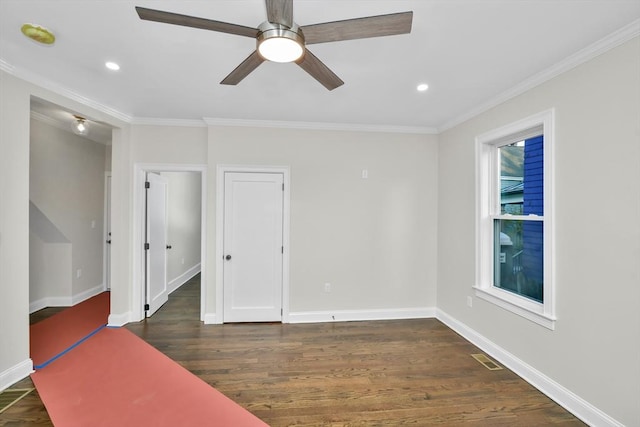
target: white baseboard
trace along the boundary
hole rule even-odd
[[[380,309],[374,310],[346,310],[324,311],[302,312],[292,312],[288,314],[288,320],[285,316],[284,323],[316,323],[344,321],[396,320],[403,319],[430,318],[436,317],[436,308],[425,307],[423,308]],[[221,319],[218,319],[215,313],[205,313],[203,320],[205,324],[222,324]]]
[[[67,307],[72,305],[72,297],[46,297],[32,302],[31,301],[29,306],[30,314],[47,307]]]
[[[460,322],[441,310],[436,309],[436,318],[469,341],[503,364],[533,386],[580,419],[589,425],[607,427],[624,427],[622,423],[617,421],[561,385],[477,332],[465,324]]]
[[[75,305],[90,298],[103,292],[105,289],[103,283],[92,288],[72,296],[72,305]]]
[[[72,306],[92,297],[104,291],[105,289],[103,283],[92,288],[72,296],[56,297],[47,297],[31,302],[30,301],[29,310],[30,314],[47,307],[67,307]]]
[[[435,307],[422,307],[420,308],[382,309],[370,310],[346,310],[324,311],[296,312],[289,313],[288,318],[288,323],[313,323],[326,322],[349,321],[389,320],[404,319],[429,318],[437,316]]]
[[[127,313],[113,314],[113,313],[108,316],[108,321],[107,326],[112,327],[119,327],[123,326],[128,323],[134,321],[133,317],[131,312],[125,312]]]
[[[205,313],[203,318],[204,324],[218,324],[222,323],[220,320],[219,322],[215,313]]]
[[[201,272],[201,263],[199,263],[194,266],[185,271],[185,272],[176,278],[171,280],[168,284],[168,293],[170,294],[176,290],[196,275]]]
[[[34,372],[33,367],[33,363],[30,358],[21,362],[16,365],[11,367],[0,373],[0,392],[4,390],[19,381],[25,378]]]

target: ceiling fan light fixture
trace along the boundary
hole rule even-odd
[[[273,62],[287,63],[295,61],[302,56],[303,50],[299,44],[293,40],[282,37],[274,37],[265,40],[259,45],[258,49],[261,55],[266,59]]]
[[[266,22],[259,27],[260,32],[257,38],[257,49],[260,55],[265,59],[269,61],[282,63],[293,62],[302,57],[304,53],[304,38],[296,25],[290,28],[277,24]]]

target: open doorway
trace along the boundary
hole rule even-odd
[[[74,132],[72,125],[79,123],[80,114],[33,96],[31,102],[29,195],[30,203],[29,269],[30,313],[49,307],[65,307],[72,306],[102,292],[107,289],[105,256],[106,248],[104,231],[106,227],[105,206],[106,195],[105,176],[111,169],[111,127],[83,117],[84,132]]]
[[[134,295],[140,303],[134,303],[140,318],[149,317],[164,304],[173,292],[187,284],[191,287],[198,286],[197,291],[200,295],[200,320],[204,320],[204,309],[206,274],[205,268],[206,202],[206,165],[138,164],[135,167],[134,213],[135,218],[134,247],[142,248],[134,252],[134,261],[136,277],[134,281]]]

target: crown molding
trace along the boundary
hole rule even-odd
[[[318,122],[281,121],[261,120],[228,119],[218,118],[206,118],[205,116],[204,121],[209,126],[251,127],[287,129],[318,130],[345,131],[364,132],[393,133],[416,134],[437,134],[437,129],[428,127],[397,126],[383,125],[357,124],[349,124]]]
[[[30,113],[31,118],[62,130],[66,130],[68,129],[63,129],[64,125],[57,120],[56,120],[50,117],[40,113],[32,110]]]
[[[14,73],[14,67],[5,60],[4,59],[0,57],[0,70],[8,73],[13,75]]]
[[[131,125],[139,125],[162,126],[189,127],[207,127],[207,125],[203,119],[174,119],[156,118],[134,117],[131,121]]]
[[[446,122],[438,128],[438,134],[448,130],[489,110],[550,80],[602,54],[607,52],[640,35],[640,19],[638,19],[585,48],[566,58],[553,66],[534,75],[508,90],[464,114]]]
[[[0,58],[0,69],[16,77],[77,102],[81,104],[96,110],[102,112],[123,122],[130,123],[132,119],[130,116],[106,105],[86,97],[68,88],[53,82],[28,70],[17,68],[7,62],[2,58]]]

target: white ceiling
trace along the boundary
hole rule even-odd
[[[414,11],[413,26],[411,34],[313,45],[309,48],[346,83],[330,92],[294,64],[264,63],[237,86],[225,86],[218,83],[256,48],[251,38],[140,20],[133,7],[140,6],[255,27],[266,19],[264,0],[153,1],[149,0],[0,0],[0,67],[75,94],[134,121],[148,118],[183,120],[209,118],[386,126],[435,132],[598,41],[640,19],[640,0],[294,0],[294,20],[300,25],[397,12]],[[38,23],[54,32],[57,40],[53,46],[42,46],[24,37],[19,30],[23,23]],[[121,71],[108,71],[103,64],[109,60],[119,62]],[[417,83],[426,82],[431,88],[422,94],[416,91]]]

